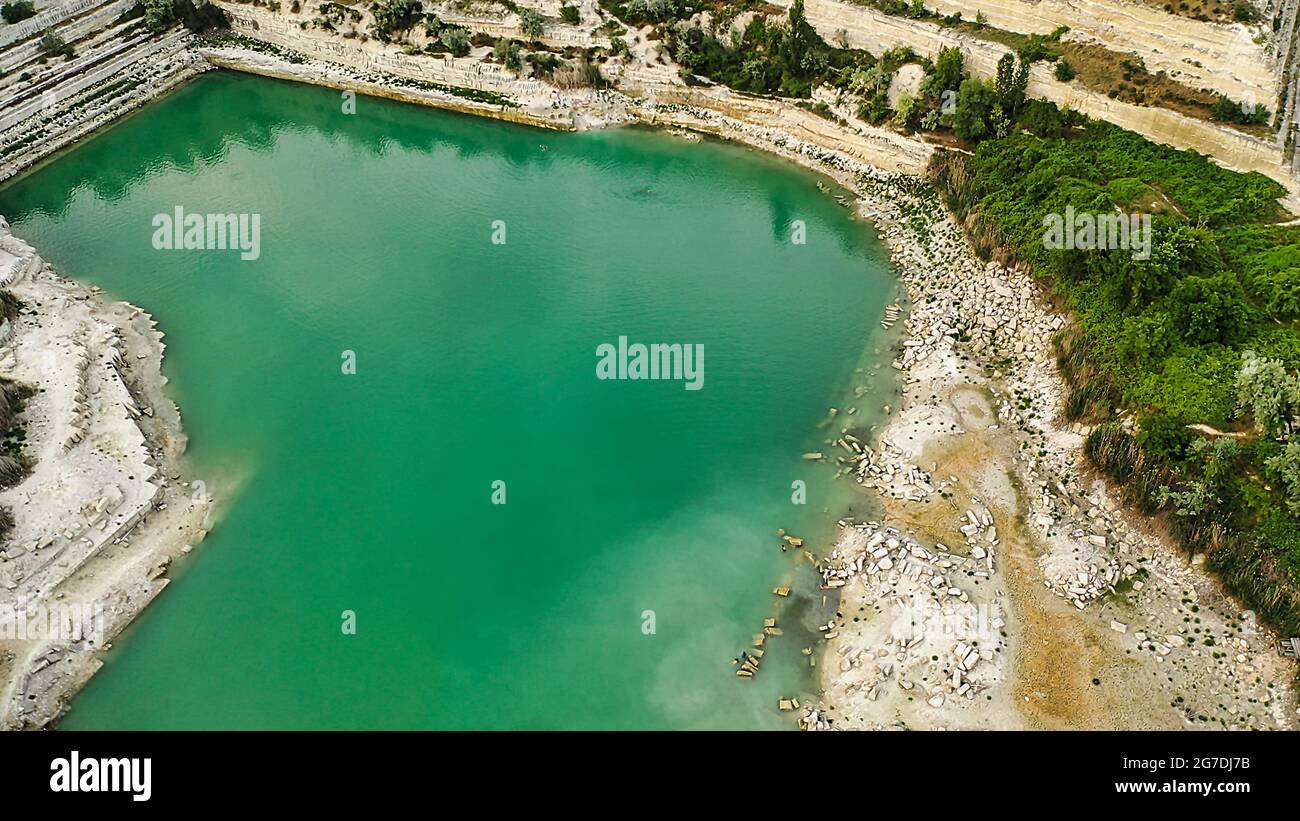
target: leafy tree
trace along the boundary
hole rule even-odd
[[[765,89],[768,83],[767,78],[767,63],[756,55],[745,60],[741,67],[740,74],[751,89]]]
[[[910,131],[915,129],[919,118],[919,110],[918,101],[909,94],[902,93],[897,101],[895,113],[894,122],[898,127]]]
[[[421,0],[382,0],[371,7],[373,18],[370,28],[372,35],[383,42],[389,42],[394,33],[408,30],[417,22],[422,19],[423,6]]]
[[[1008,116],[1014,117],[1024,103],[1029,80],[1029,64],[1023,60],[1017,65],[1016,58],[1008,52],[1001,57],[996,68],[995,87],[998,101],[1004,113]]]
[[[626,5],[627,13],[620,15],[625,22],[638,25],[648,21],[662,21],[680,15],[686,6],[683,0],[632,0]]]
[[[172,0],[143,0],[144,14],[144,24],[150,31],[159,32],[163,30],[175,20]]]
[[[858,117],[872,124],[878,124],[890,115],[887,91],[879,91],[859,107]]]
[[[1149,258],[1142,260],[1134,260],[1118,274],[1123,283],[1128,306],[1144,306],[1170,292],[1179,278],[1188,274],[1209,275],[1217,269],[1213,259],[1213,239],[1204,230],[1184,225],[1179,225],[1171,230],[1161,230],[1152,241]]]
[[[788,32],[781,39],[777,52],[786,66],[802,67],[809,51],[815,43],[821,42],[815,30],[806,20],[804,0],[795,0],[788,12]]]
[[[961,83],[954,115],[954,128],[957,134],[964,139],[974,142],[995,136],[996,126],[994,121],[995,109],[998,105],[996,92],[988,83],[974,78],[968,78]]]
[[[1056,64],[1053,72],[1056,79],[1063,82],[1069,82],[1075,78],[1076,74],[1072,66],[1062,58]]]
[[[15,0],[15,2],[7,3],[0,7],[0,15],[6,23],[13,24],[36,15],[36,10],[32,0]]]
[[[471,45],[471,34],[467,29],[457,26],[446,26],[439,31],[438,40],[455,56],[463,56],[469,53]]]
[[[741,36],[732,36],[727,42],[693,24],[682,21],[665,27],[664,39],[671,53],[684,70],[684,77],[689,83],[696,74],[706,76],[737,90],[794,97],[809,97],[815,84],[829,82],[844,90],[858,70],[868,68],[874,61],[868,54],[830,48],[805,20],[802,3],[792,4],[787,21],[772,21],[761,15],[752,18]]]
[[[1065,123],[1060,111],[1055,104],[1049,101],[1035,99],[1027,101],[1019,118],[1020,125],[1031,133],[1042,138],[1052,139],[1059,138],[1063,132]]]
[[[522,63],[519,46],[515,43],[509,40],[502,38],[497,41],[494,48],[494,58],[513,71],[518,72],[522,67]]]
[[[1290,268],[1283,270],[1270,272],[1257,278],[1254,284],[1256,292],[1262,295],[1266,308],[1277,317],[1300,317],[1300,268]]]
[[[520,8],[519,13],[519,23],[521,32],[526,36],[532,39],[537,39],[543,36],[544,30],[544,21],[542,15],[536,10],[529,8]]]
[[[1233,9],[1234,19],[1239,22],[1250,24],[1257,23],[1261,18],[1260,11],[1248,0],[1236,0]]]
[[[38,48],[41,54],[47,56],[63,56],[70,59],[75,55],[75,49],[58,34],[52,30],[47,30],[38,42]]]
[[[1157,311],[1124,318],[1117,345],[1120,355],[1143,368],[1153,368],[1176,346],[1178,334],[1169,315],[1163,312]]]
[[[1194,441],[1189,452],[1200,463],[1202,474],[1211,487],[1225,487],[1228,479],[1234,475],[1242,453],[1241,449],[1235,439],[1225,437],[1212,440],[1206,439],[1198,439]]]
[[[1211,111],[1212,118],[1219,121],[1246,125],[1267,123],[1270,117],[1270,113],[1267,107],[1261,103],[1239,103],[1223,95],[1218,95]]]
[[[965,76],[964,63],[964,56],[958,47],[941,47],[934,63],[934,67],[922,85],[921,93],[929,99],[941,99],[944,91],[958,91]]]
[[[570,25],[576,25],[580,23],[580,11],[577,6],[569,5],[562,5],[560,11],[560,16],[562,21]]]
[[[859,68],[853,72],[848,81],[849,91],[864,97],[870,97],[881,91],[887,90],[892,80],[892,74],[886,71],[883,61],[878,61],[869,67],[865,68]]]
[[[1167,503],[1172,502],[1174,506],[1176,515],[1183,517],[1193,517],[1200,516],[1208,510],[1216,500],[1211,490],[1203,481],[1192,481],[1187,484],[1185,491],[1175,491],[1167,486],[1160,487],[1156,494],[1157,504],[1162,506]]]
[[[189,31],[202,32],[212,29],[222,29],[230,27],[227,15],[217,6],[207,0],[173,0],[173,14]]]
[[[1018,50],[1018,56],[1027,63],[1031,63],[1046,60],[1050,61],[1058,59],[1061,55],[1060,51],[1051,44],[1059,39],[1059,35],[1046,36],[1039,34],[1031,34]]]

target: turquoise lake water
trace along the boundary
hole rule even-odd
[[[778,549],[777,527],[823,542],[854,498],[829,465],[803,461],[802,452],[825,450],[827,408],[857,406],[864,421],[890,400],[892,385],[881,382],[859,401],[844,402],[874,363],[872,332],[897,289],[882,245],[802,169],[741,147],[633,129],[565,135],[363,97],[347,116],[335,91],[215,71],[0,191],[0,212],[62,272],[150,310],[167,334],[167,372],[189,436],[192,471],[222,500],[217,527],[173,574],[177,580],[121,638],[61,724],[70,728],[771,728],[794,726],[775,700],[816,689],[804,648],[815,645],[822,600],[809,565]],[[242,261],[236,251],[156,251],[151,220],[180,206],[188,212],[260,215],[260,258]],[[704,388],[686,391],[682,381],[597,380],[597,347],[625,335],[633,342],[703,345]],[[737,680],[731,660],[772,615],[782,624],[754,681]],[[807,505],[792,504],[794,481],[807,482]],[[791,582],[797,595],[778,601],[771,589]],[[790,242],[796,219],[806,227],[807,244]],[[355,636],[341,629],[345,610],[356,614]],[[504,482],[506,504],[493,504],[494,482]],[[496,221],[505,223],[505,244],[491,242]],[[346,351],[355,353],[356,374],[342,372]]]

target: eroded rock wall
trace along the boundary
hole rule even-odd
[[[1252,99],[1272,107],[1278,88],[1268,43],[1255,43],[1254,38],[1269,27],[1262,23],[1254,26],[1201,22],[1141,3],[1107,0],[926,0],[926,7],[945,16],[960,12],[965,20],[974,21],[981,12],[991,27],[1027,34],[1047,34],[1064,25],[1071,30],[1065,37],[1098,43],[1113,50],[1137,55],[1151,72],[1163,71],[1191,87],[1216,91],[1237,100]]]
[[[1161,108],[1139,106],[1116,100],[1072,84],[1055,80],[1049,63],[1034,64],[1028,93],[1123,127],[1160,143],[1209,155],[1223,165],[1238,171],[1258,171],[1284,184],[1294,195],[1300,187],[1278,142],[1260,139],[1226,127]],[[808,20],[828,42],[842,31],[850,46],[878,53],[899,46],[908,46],[923,55],[934,56],[943,46],[958,46],[965,56],[967,70],[978,77],[993,77],[998,60],[1009,51],[1007,47],[931,23],[887,15],[874,9],[836,0],[806,0],[805,9]]]

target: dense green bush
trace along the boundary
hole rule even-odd
[[[142,0],[144,24],[150,31],[159,32],[178,22],[191,31],[202,32],[211,30],[228,28],[229,22],[224,12],[218,7],[204,0]]]
[[[15,0],[15,2],[7,3],[0,7],[0,16],[6,23],[13,24],[29,18],[36,14],[36,10],[32,0]]]
[[[544,30],[544,21],[542,15],[534,9],[528,8],[522,8],[518,11],[520,30],[525,36],[532,39],[537,39],[543,36]]]
[[[522,60],[518,44],[506,39],[499,39],[494,46],[494,58],[512,71],[519,72],[522,67]]]
[[[455,56],[465,56],[470,52],[472,36],[468,29],[456,26],[446,26],[439,30],[438,38],[441,44]]]
[[[972,142],[1003,135],[998,133],[1005,120],[996,90],[989,84],[976,78],[968,78],[961,83],[953,118],[954,128],[957,134],[964,139]]]
[[[802,0],[795,0],[785,20],[771,21],[760,15],[753,18],[745,28],[738,44],[729,46],[710,33],[696,26],[681,22],[668,27],[665,39],[670,52],[688,75],[701,75],[740,91],[805,98],[811,96],[812,88],[822,82],[845,88],[858,71],[872,68],[876,61],[866,52],[835,48],[826,43],[806,20]],[[873,111],[882,118],[888,114],[887,100],[884,110]]]
[[[1211,111],[1212,118],[1219,121],[1248,125],[1268,123],[1271,114],[1263,103],[1246,103],[1234,101],[1223,95],[1218,95]]]
[[[1068,417],[1102,422],[1088,439],[1088,457],[1123,485],[1125,499],[1149,512],[1167,511],[1171,529],[1193,550],[1205,550],[1229,584],[1278,625],[1300,625],[1300,442],[1292,440],[1300,407],[1300,330],[1293,321],[1300,313],[1300,226],[1279,225],[1281,186],[1260,175],[1229,172],[1200,155],[1157,145],[1114,126],[1085,120],[1041,101],[1026,102],[1005,139],[984,137],[970,157],[950,153],[935,160],[935,180],[977,249],[1029,265],[1070,309],[1076,323],[1067,344],[1058,347],[1058,360],[1071,386],[1065,409]],[[1069,210],[1075,213],[1145,215],[1151,227],[1144,248],[1065,248],[1047,242],[1046,226]],[[988,91],[965,81],[958,112],[989,110]],[[1129,434],[1114,419],[1118,410],[1137,417],[1137,433]]]
[[[383,42],[389,42],[395,34],[408,30],[423,19],[423,6],[421,0],[381,0],[370,7],[373,17],[370,29],[372,35]]]
[[[704,0],[599,0],[601,6],[619,19],[632,26],[640,26],[688,17],[692,14],[709,7]]]
[[[38,42],[38,48],[41,54],[47,57],[62,56],[69,59],[75,56],[75,50],[73,46],[65,41],[60,35],[52,30],[47,30]]]
[[[1171,317],[1186,341],[1197,344],[1228,343],[1238,339],[1246,329],[1250,318],[1250,312],[1245,302],[1245,294],[1234,274],[1225,272],[1211,277],[1189,276],[1180,280],[1171,293],[1170,308]]]
[[[1236,21],[1249,24],[1259,22],[1261,15],[1257,8],[1248,0],[1236,0],[1233,8],[1234,18]]]

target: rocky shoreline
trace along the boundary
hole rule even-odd
[[[165,346],[152,318],[134,305],[107,300],[94,289],[61,277],[0,220],[0,285],[21,303],[17,318],[4,329],[0,353],[0,374],[32,390],[19,416],[32,471],[16,485],[0,491],[0,504],[12,511],[15,523],[0,558],[0,729],[44,728],[59,717],[69,699],[102,664],[100,657],[114,639],[167,585],[171,565],[207,534],[213,503],[208,487],[188,480],[182,458],[186,444],[178,411],[166,393],[161,367]]]
[[[1295,664],[1277,655],[1276,638],[1157,531],[1153,523],[1125,510],[1086,464],[1082,449],[1086,428],[1059,422],[1066,391],[1049,341],[1069,320],[1048,307],[1038,286],[1026,273],[980,262],[931,193],[891,192],[896,204],[914,200],[907,219],[880,200],[880,183],[867,179],[859,209],[880,225],[913,306],[895,365],[904,383],[902,404],[872,443],[854,441],[846,427],[838,441],[846,468],[884,506],[880,522],[844,522],[840,538],[820,564],[824,585],[842,596],[822,669],[823,703],[807,708],[800,725],[814,730],[835,727],[1101,729],[1296,728]]]

